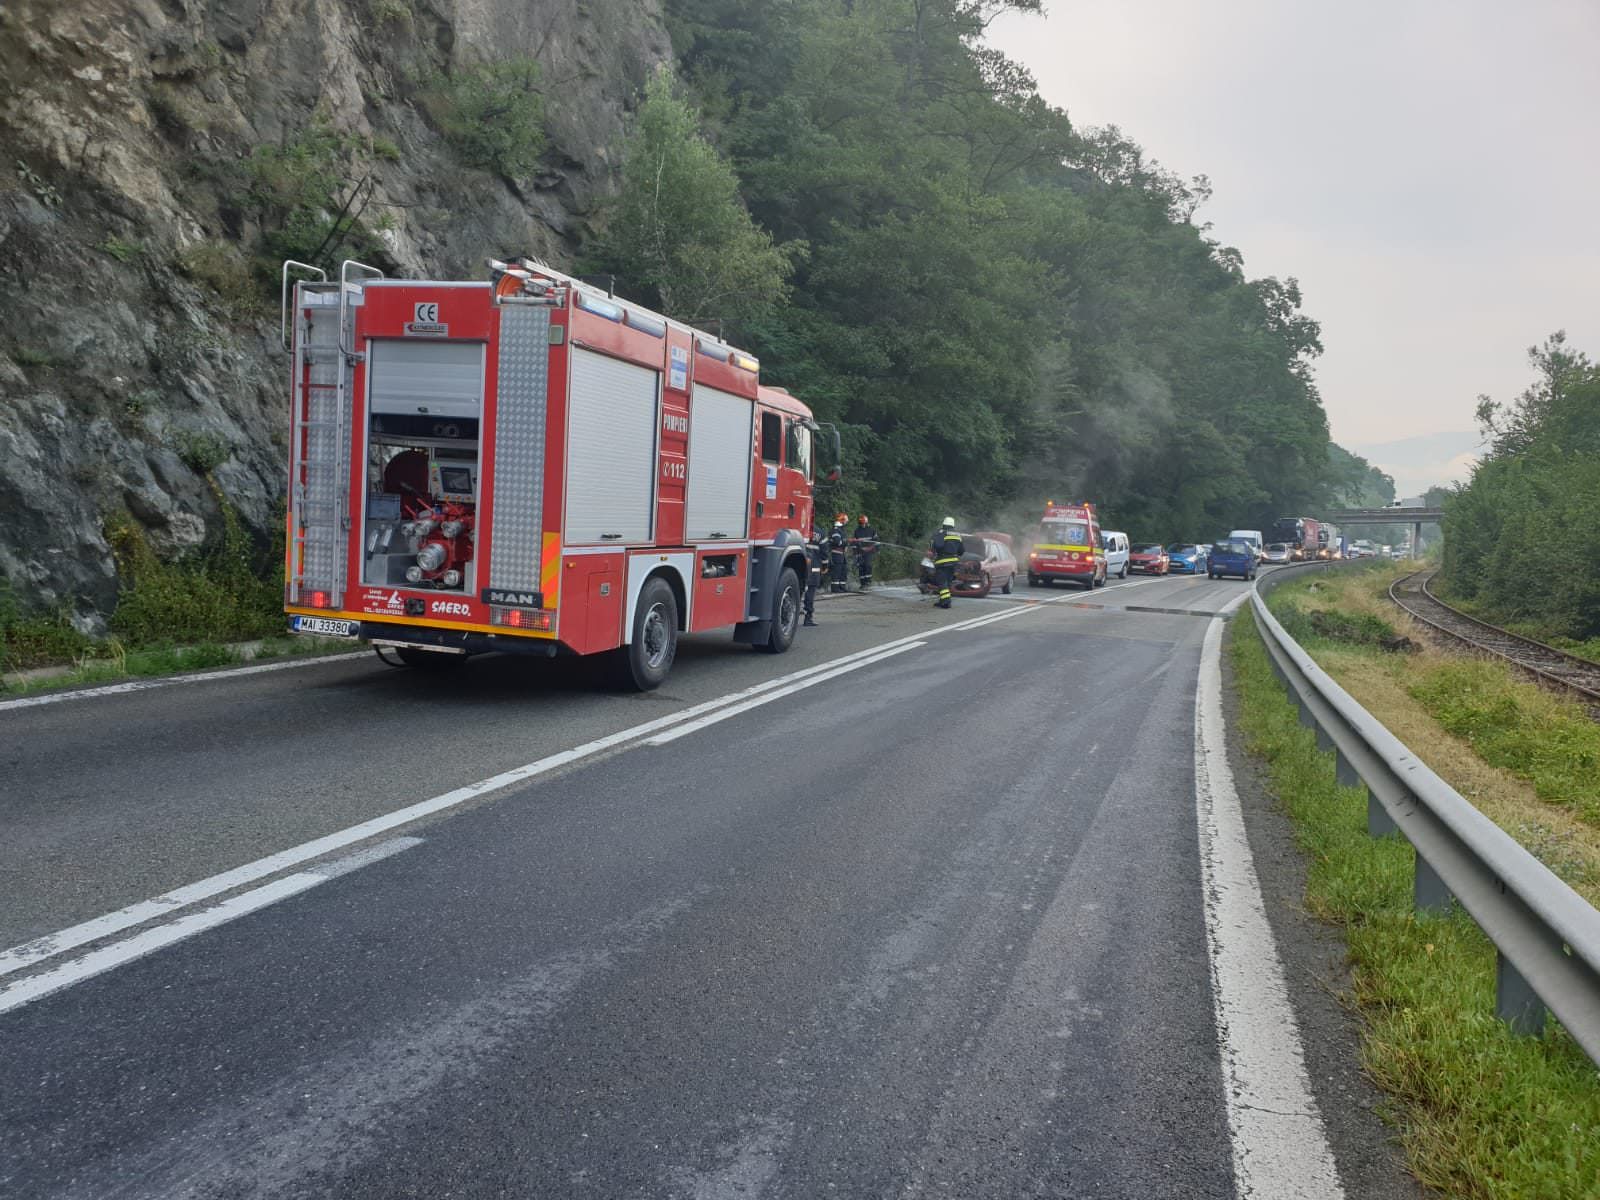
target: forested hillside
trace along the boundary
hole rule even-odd
[[[1191,537],[1312,507],[1335,485],[1324,416],[1309,370],[1321,346],[1294,280],[1248,279],[1239,252],[1214,241],[1195,213],[1210,192],[1204,178],[1185,182],[1156,166],[1118,130],[1083,130],[1041,100],[1028,73],[982,45],[984,23],[1003,7],[1038,8],[1034,0],[805,0],[779,5],[717,0],[670,0],[667,10],[682,82],[677,95],[702,115],[707,136],[736,169],[739,194],[771,244],[746,249],[768,257],[767,287],[732,286],[713,314],[762,357],[765,378],[789,387],[846,428],[850,480],[837,502],[853,511],[863,505],[892,527],[915,529],[946,507],[973,521],[1023,520],[1049,495],[1099,499],[1112,523],[1148,537]],[[613,239],[595,246],[591,266],[617,274],[619,288],[654,299],[649,260]],[[660,198],[660,172],[638,172],[637,186]],[[672,148],[656,142],[652,163],[672,159]]]
[[[845,432],[846,478],[822,503],[872,513],[891,535],[919,534],[940,514],[1020,529],[1047,497],[1097,499],[1108,521],[1144,538],[1199,537],[1306,509],[1373,481],[1332,451],[1310,367],[1321,346],[1294,280],[1249,279],[1239,252],[1212,239],[1202,217],[1208,182],[1175,178],[1117,129],[1082,129],[1042,100],[1027,73],[984,45],[984,25],[1005,8],[1038,9],[1030,0],[550,0],[187,0],[133,8],[112,0],[22,0],[1,8],[0,273],[14,302],[0,340],[0,496],[14,516],[0,532],[4,611],[47,613],[91,631],[159,571],[176,596],[213,594],[248,561],[274,596],[287,418],[278,345],[276,261],[285,254],[330,265],[355,254],[398,276],[474,276],[486,254],[534,253],[562,267],[615,276],[618,290],[740,341],[762,358],[764,378],[794,391]],[[215,636],[278,620],[263,608],[251,619],[218,618]],[[189,628],[181,604],[154,623]]]
[[[1579,639],[1600,637],[1600,364],[1570,346],[1559,332],[1528,352],[1537,378],[1515,401],[1501,404],[1486,397],[1479,401],[1478,418],[1489,445],[1469,481],[1447,499],[1445,514],[1445,575],[1452,594],[1477,603],[1497,618],[1533,623],[1553,635]]]

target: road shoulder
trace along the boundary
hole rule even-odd
[[[1375,1200],[1420,1200],[1431,1195],[1409,1174],[1403,1152],[1379,1112],[1386,1097],[1368,1079],[1360,1065],[1361,1020],[1343,1001],[1351,986],[1343,932],[1314,918],[1305,910],[1306,862],[1296,842],[1292,821],[1268,788],[1262,766],[1244,747],[1231,658],[1226,651],[1221,655],[1223,706],[1229,759],[1269,923],[1272,928],[1301,1037],[1306,1069],[1347,1195]]]

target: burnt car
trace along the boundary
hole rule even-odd
[[[956,567],[951,589],[953,595],[971,598],[984,598],[997,588],[1004,594],[1012,593],[1017,567],[1010,535],[993,532],[978,532],[964,535],[965,551]],[[938,591],[932,559],[924,557],[918,587],[923,594],[932,594]]]

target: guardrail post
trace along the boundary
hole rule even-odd
[[[1380,800],[1369,788],[1367,810],[1367,827],[1370,836],[1377,838],[1388,836],[1398,831],[1398,826]]]
[[[1363,781],[1354,767],[1349,761],[1341,749],[1336,749],[1335,765],[1336,769],[1336,782],[1343,787],[1358,787],[1363,785]]]
[[[1541,1036],[1545,1027],[1547,1010],[1534,989],[1503,952],[1496,951],[1496,1013],[1515,1033],[1531,1036]]]
[[[1445,915],[1449,913],[1453,903],[1453,896],[1442,879],[1418,851],[1415,856],[1414,907],[1417,911]]]

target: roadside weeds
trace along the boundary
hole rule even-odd
[[[1362,574],[1291,583],[1275,591],[1270,604],[1278,618],[1292,624],[1294,611],[1331,613],[1364,626],[1379,625],[1419,645],[1415,653],[1388,653],[1376,646],[1291,630],[1324,669],[1431,768],[1590,902],[1600,907],[1600,788],[1600,728],[1577,703],[1539,688],[1505,664],[1435,645],[1425,629],[1389,601],[1384,590],[1402,571],[1380,569]]]
[[[1367,834],[1365,791],[1336,785],[1332,755],[1321,753],[1271,670],[1253,619],[1246,611],[1234,622],[1229,647],[1246,743],[1263,760],[1273,789],[1295,823],[1299,844],[1309,857],[1306,902],[1310,912],[1344,929],[1352,968],[1351,1001],[1364,1018],[1363,1066],[1393,1100],[1384,1114],[1397,1128],[1417,1178],[1447,1195],[1475,1200],[1578,1200],[1600,1194],[1600,1074],[1554,1020],[1543,1039],[1517,1037],[1494,1017],[1494,948],[1463,912],[1437,918],[1412,912],[1413,850],[1398,836],[1375,840]]]
[[[12,697],[112,683],[135,678],[155,678],[278,659],[313,657],[348,652],[353,644],[346,640],[286,636],[232,644],[208,642],[181,646],[160,646],[120,651],[107,657],[83,657],[70,666],[16,672],[0,677],[0,695]]]

